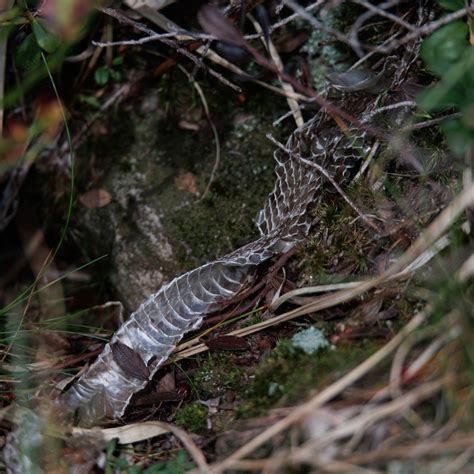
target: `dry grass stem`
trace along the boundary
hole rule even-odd
[[[282,71],[284,69],[284,65],[270,37],[267,44],[264,39],[262,35],[261,37],[262,41],[274,63],[277,68]],[[292,98],[287,97],[287,101],[295,121],[297,127],[300,127],[304,125],[304,121],[300,107],[298,101]],[[284,91],[291,94],[296,93],[292,85],[283,81],[279,76],[279,81]],[[263,34],[262,28],[256,20],[250,15],[249,16],[256,31],[261,35]]]

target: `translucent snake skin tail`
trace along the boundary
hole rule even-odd
[[[262,235],[259,239],[216,261],[204,265],[174,279],[148,298],[117,331],[97,359],[80,378],[59,400],[70,411],[75,411],[81,425],[90,425],[104,418],[113,419],[122,416],[133,394],[145,387],[148,382],[187,332],[197,329],[206,315],[216,310],[219,304],[234,297],[251,283],[256,267],[280,252],[289,250],[304,238],[309,228],[309,221],[305,213],[317,189],[316,183],[319,179],[307,165],[300,161],[276,152],[277,178],[274,188],[258,218],[258,226]],[[118,346],[140,358],[146,371],[140,370],[135,373],[118,362],[114,349]]]

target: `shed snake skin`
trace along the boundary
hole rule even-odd
[[[257,218],[257,225],[260,235],[256,240],[215,261],[203,265],[174,279],[146,299],[117,331],[97,359],[57,401],[70,412],[74,412],[79,424],[86,426],[94,424],[103,419],[115,419],[123,416],[132,396],[146,386],[186,333],[198,329],[206,316],[237,295],[255,279],[256,271],[261,264],[292,249],[305,239],[313,222],[307,211],[319,203],[324,196],[324,188],[331,188],[328,180],[305,162],[309,161],[320,166],[342,187],[351,181],[374,142],[374,137],[366,130],[380,125],[383,116],[378,109],[396,102],[395,90],[400,90],[418,54],[418,45],[416,41],[408,54],[401,54],[395,63],[390,64],[389,57],[379,62],[378,69],[370,72],[383,82],[376,94],[363,87],[338,85],[330,86],[326,93],[327,98],[356,119],[345,127],[338,125],[331,114],[322,108],[307,122],[292,133],[285,146],[286,151],[280,149],[274,152],[276,180],[273,188]],[[128,370],[117,358],[117,347],[138,361],[143,370]],[[371,88],[374,81],[365,80]]]

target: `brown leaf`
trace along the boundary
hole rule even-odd
[[[197,187],[194,175],[190,172],[186,172],[188,173],[183,173],[179,175],[175,178],[175,185],[179,191],[187,191],[197,196],[199,195],[199,191]]]
[[[92,189],[79,197],[79,201],[85,206],[90,209],[100,208],[108,205],[112,200],[112,196],[106,190],[102,189]]]
[[[222,57],[233,63],[248,62],[252,57],[250,53],[244,48],[230,44],[220,41],[216,41],[213,45],[214,50]]]
[[[99,6],[102,3],[106,3],[102,0],[98,1],[94,0],[42,0],[38,7],[38,13],[46,19],[51,29],[58,34],[64,39],[70,41],[75,39],[86,20],[88,15],[93,14],[95,6]]]
[[[156,389],[157,392],[171,392],[175,391],[176,388],[175,375],[174,371],[172,371],[167,373],[157,382]]]
[[[299,30],[299,31],[283,34],[277,39],[275,39],[274,43],[277,50],[280,54],[285,54],[292,53],[306,42],[309,36],[308,31],[304,30]]]
[[[114,360],[126,375],[128,375],[144,381],[148,381],[150,374],[149,370],[142,359],[139,354],[125,344],[116,341],[111,347]]]
[[[198,21],[204,31],[222,41],[239,46],[245,46],[246,42],[242,34],[220,11],[215,5],[207,4],[201,8],[198,14]]]
[[[264,35],[265,43],[268,45],[270,37],[270,21],[267,9],[261,5],[257,5],[255,8],[255,13],[256,19],[262,29]]]
[[[209,349],[214,350],[244,351],[248,349],[248,345],[246,341],[242,338],[237,336],[229,335],[222,336],[218,336],[214,338],[203,341],[203,342]]]

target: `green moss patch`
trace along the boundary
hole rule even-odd
[[[329,349],[310,355],[301,350],[294,347],[290,340],[284,340],[278,344],[277,348],[264,361],[254,374],[253,381],[245,393],[245,401],[238,409],[237,414],[241,417],[249,417],[261,415],[271,408],[279,407],[298,402],[308,397],[315,388],[323,386],[340,377],[375,351],[376,347],[372,342],[351,343],[350,345]]]
[[[208,411],[205,406],[204,406],[198,402],[192,402],[194,403],[187,404],[183,406],[176,412],[175,417],[175,423],[188,431],[192,432],[196,432],[200,431],[205,428]]]
[[[209,354],[205,362],[200,365],[199,370],[193,375],[193,385],[196,389],[200,398],[205,399],[213,398],[222,395],[228,390],[240,391],[245,384],[248,378],[244,369],[235,363],[235,356],[226,354]]]

